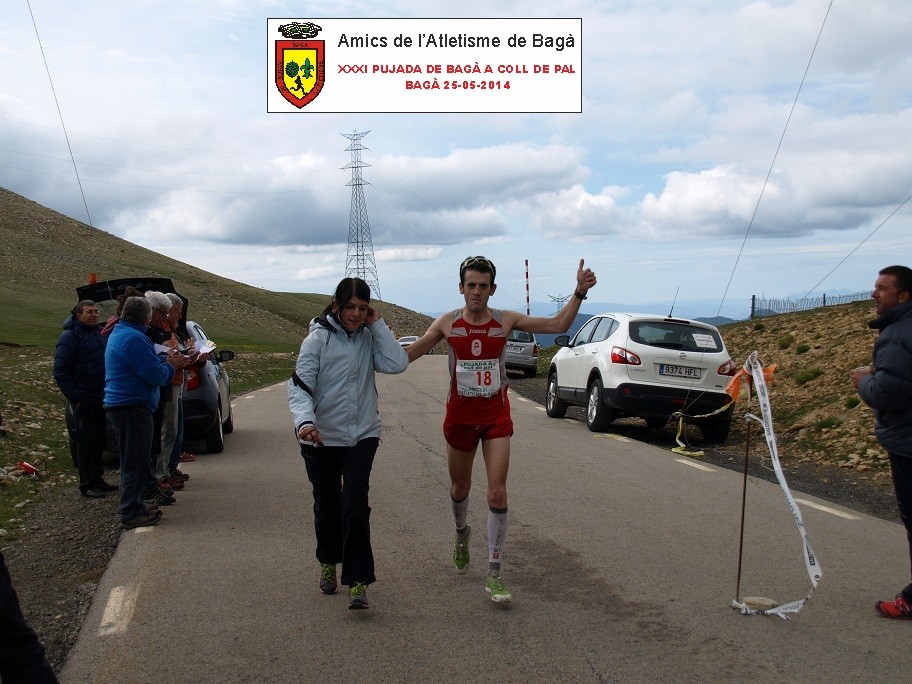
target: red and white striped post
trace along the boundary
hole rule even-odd
[[[529,282],[528,259],[525,259],[525,279],[526,301],[527,315],[531,315],[530,308]]]

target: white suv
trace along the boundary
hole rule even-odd
[[[604,431],[614,419],[629,416],[642,417],[650,428],[663,427],[674,412],[681,412],[687,417],[701,416],[712,412],[731,401],[724,389],[737,369],[732,361],[716,328],[703,322],[646,314],[606,313],[595,316],[585,323],[572,340],[566,335],[557,336],[555,343],[562,348],[556,353],[549,368],[546,403],[547,416],[562,419],[569,404],[585,406],[587,427],[593,431]],[[727,439],[731,424],[731,410],[696,421],[706,442],[721,443]]]

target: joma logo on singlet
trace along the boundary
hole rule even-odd
[[[468,330],[469,334],[486,334],[488,331],[485,329],[472,329]]]

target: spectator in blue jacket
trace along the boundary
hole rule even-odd
[[[875,433],[878,441],[888,454],[895,493],[901,518],[906,530],[912,567],[912,269],[904,266],[889,266],[880,271],[872,293],[878,318],[870,322],[869,326],[878,330],[879,334],[874,345],[872,365],[854,369],[850,373],[851,382],[864,402],[874,410],[876,420]],[[886,618],[912,619],[912,582],[891,601],[877,601],[874,608]]]
[[[145,505],[143,496],[151,462],[153,439],[153,414],[158,404],[161,386],[169,385],[177,369],[187,367],[189,359],[175,350],[170,351],[163,359],[156,354],[153,343],[144,333],[152,318],[152,304],[144,297],[130,297],[125,302],[120,320],[109,336],[105,353],[105,380],[104,406],[118,440],[121,474],[120,521],[124,529],[157,524],[162,516],[160,509]]]
[[[83,496],[94,498],[104,497],[106,492],[117,491],[117,486],[107,483],[103,478],[102,456],[105,448],[106,418],[102,403],[104,391],[105,375],[104,355],[105,343],[100,333],[99,310],[93,300],[81,300],[63,324],[64,329],[56,344],[53,375],[58,385],[70,404],[74,418],[74,435],[76,462],[79,473],[79,489]]]

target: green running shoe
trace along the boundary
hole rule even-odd
[[[321,592],[328,595],[336,593],[337,589],[336,568],[336,564],[321,563],[321,577],[319,585]]]
[[[486,580],[485,587],[486,592],[490,595],[493,602],[501,604],[510,604],[512,596],[498,575],[489,575]]]
[[[350,598],[349,609],[352,610],[360,610],[369,608],[369,604],[366,595],[367,585],[362,583],[356,583],[351,585],[349,591]]]
[[[452,558],[455,569],[458,574],[463,574],[467,571],[470,559],[469,548],[469,543],[471,535],[471,527],[467,525],[466,530],[465,537],[462,541],[457,538],[455,544]]]

